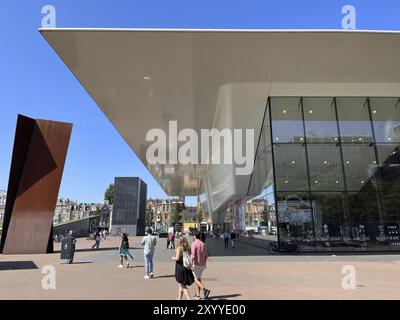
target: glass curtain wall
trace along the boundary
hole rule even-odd
[[[346,250],[352,251],[363,250],[400,250],[399,230],[400,216],[400,107],[399,98],[287,97],[277,97],[269,99],[269,138],[261,136],[264,141],[263,148],[258,150],[250,190],[256,191],[263,185],[272,183],[267,171],[273,173],[278,231],[280,244],[297,244],[303,251]],[[272,161],[275,169],[268,169]]]

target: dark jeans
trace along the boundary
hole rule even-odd
[[[92,246],[92,248],[93,250],[96,246],[96,249],[98,249],[100,244],[100,240],[96,240],[95,244]]]
[[[224,238],[225,244],[225,248],[228,248],[229,244],[229,238]]]

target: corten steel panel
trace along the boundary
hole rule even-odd
[[[7,196],[4,215],[2,234],[0,245],[0,252],[2,252],[7,234],[8,229],[15,200],[17,195],[20,178],[22,173],[33,130],[35,126],[35,120],[21,115],[18,115],[16,130],[15,135],[11,165],[9,178],[9,182],[7,190]]]
[[[28,131],[23,124],[28,118],[19,116],[13,154],[13,161],[10,174],[9,186],[14,187],[12,195],[7,194],[7,199],[5,215],[5,221],[8,221],[1,242],[2,254],[45,253],[52,252],[52,222],[63,171],[72,128],[73,124],[42,120],[33,120],[34,124],[30,137],[21,133]]]

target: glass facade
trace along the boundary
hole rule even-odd
[[[269,185],[273,185],[280,245],[295,244],[303,251],[359,251],[364,250],[377,251],[400,250],[400,107],[399,98],[337,97],[275,97],[268,100],[260,141],[255,163],[255,168],[251,181],[249,191],[254,193]]]

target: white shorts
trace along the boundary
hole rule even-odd
[[[195,265],[193,271],[192,269],[195,278],[197,279],[201,279],[201,277],[203,272],[206,268],[206,266],[203,266]]]

